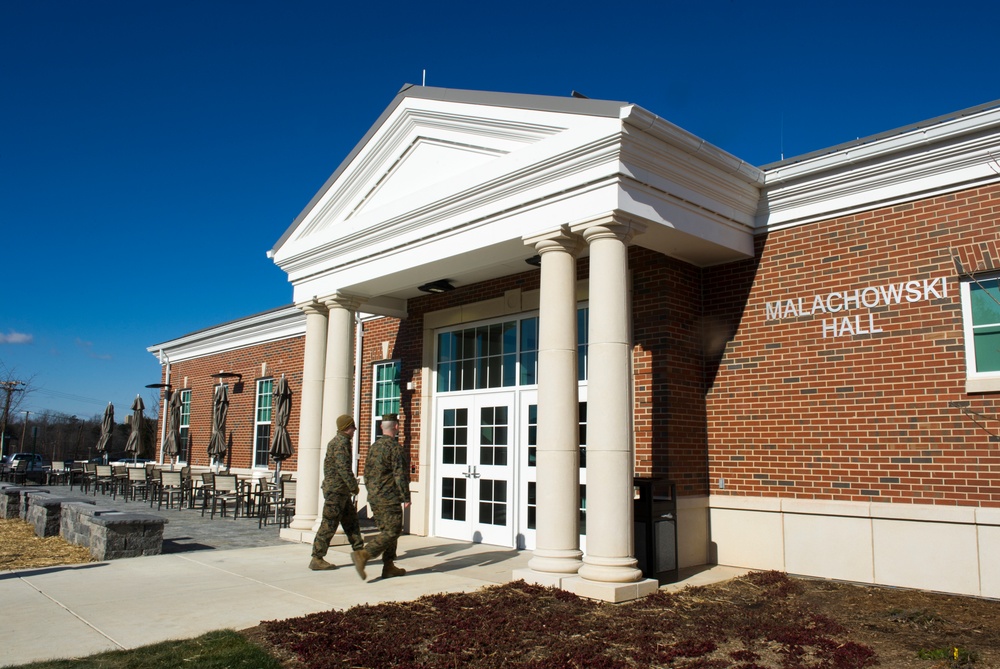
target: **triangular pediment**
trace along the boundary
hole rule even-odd
[[[271,255],[293,283],[297,302],[331,294],[350,295],[371,306],[380,300],[406,301],[429,279],[447,277],[465,285],[521,271],[533,253],[528,241],[562,228],[615,216],[647,222],[642,244],[701,265],[747,255],[753,250],[749,229],[757,205],[756,174],[742,162],[637,106],[613,101],[421,88],[402,91],[277,242]]]
[[[410,208],[419,206],[420,194],[429,193],[440,184],[460,184],[462,175],[477,173],[481,182],[493,173],[499,179],[506,169],[498,164],[495,170],[486,169],[491,163],[516,163],[510,157],[555,138],[591,118],[585,114],[527,108],[512,104],[484,104],[482,100],[447,100],[402,96],[379,120],[309,204],[277,246],[309,240],[313,243],[321,237],[339,236],[346,223],[405,200]],[[603,102],[607,116],[617,116],[607,111],[618,108]],[[507,96],[514,99],[531,96]],[[589,101],[576,100],[581,105]]]

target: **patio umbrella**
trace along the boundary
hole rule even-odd
[[[163,455],[170,458],[171,471],[174,465],[174,458],[180,453],[180,425],[182,404],[180,392],[174,392],[170,400],[168,410],[168,430],[166,440],[163,447]]]
[[[144,411],[144,402],[138,394],[131,407],[132,412],[131,431],[125,447],[125,451],[132,454],[133,459],[137,459],[142,448],[142,442],[141,433],[143,425]]]
[[[115,425],[114,416],[114,406],[110,401],[105,410],[101,426],[101,434],[96,446],[97,451],[102,455],[106,462],[107,453],[112,444],[112,438]]]
[[[276,463],[275,483],[279,483],[282,461],[289,458],[293,453],[293,448],[287,427],[291,411],[291,392],[284,373],[273,393],[273,404],[275,408],[275,432],[272,438],[269,453],[271,457]]]
[[[213,402],[212,425],[212,430],[207,452],[215,462],[221,462],[227,450],[226,435],[226,421],[228,410],[228,386],[220,383],[216,388]]]

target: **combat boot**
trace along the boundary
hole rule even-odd
[[[309,566],[309,570],[330,570],[338,568],[334,564],[327,562],[322,558],[318,557],[312,557]]]
[[[352,558],[355,568],[359,575],[363,580],[367,579],[365,567],[370,558],[369,553],[364,549],[360,550],[356,550],[352,552]]]
[[[384,563],[382,571],[382,578],[389,578],[403,576],[406,572],[406,570],[402,568],[396,567],[392,561],[388,561]]]

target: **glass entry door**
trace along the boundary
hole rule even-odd
[[[520,392],[520,411],[518,447],[519,451],[518,464],[519,527],[516,548],[532,550],[536,548],[535,538],[536,528],[537,493],[537,439],[538,397],[537,390],[528,390]],[[580,548],[585,550],[586,542],[586,479],[587,425],[587,386],[580,386],[579,395],[580,493],[580,511],[579,520]]]
[[[437,501],[435,512],[436,535],[477,543],[512,546],[516,519],[514,511],[514,420],[515,404],[513,391],[437,398],[435,445]]]

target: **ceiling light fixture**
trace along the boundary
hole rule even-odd
[[[433,294],[438,294],[448,292],[455,288],[447,278],[424,284],[417,287],[420,291]]]

